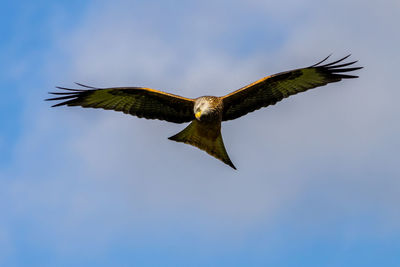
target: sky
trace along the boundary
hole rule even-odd
[[[400,146],[398,69],[400,40],[400,2],[396,0],[372,1],[319,1],[315,0],[183,1],[176,0],[116,1],[4,1],[0,12],[0,122],[0,266],[400,266],[400,163],[398,153]],[[74,87],[74,82],[100,87],[123,86],[145,86],[188,97],[207,95],[223,95],[270,74],[311,65],[332,53],[332,61],[350,53],[363,69],[358,71],[359,79],[348,80],[311,90],[222,125],[224,143],[237,171],[193,147],[169,141],[168,137],[182,130],[187,125],[140,119],[117,112],[71,107],[50,108],[50,103],[43,101],[56,86]]]

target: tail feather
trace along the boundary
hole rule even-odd
[[[230,159],[227,153],[225,148],[220,130],[220,125],[217,127],[207,127],[206,125],[202,124],[196,120],[195,120],[183,130],[175,135],[168,138],[170,140],[181,142],[192,145],[201,149],[205,151],[209,154],[220,160],[231,167],[236,170],[236,168]]]

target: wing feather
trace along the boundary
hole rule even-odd
[[[121,111],[125,113],[148,119],[158,119],[178,123],[188,122],[194,119],[193,108],[194,104],[194,100],[148,88],[136,87],[95,88],[78,83],[76,84],[89,89],[84,90],[80,89],[73,89],[61,87],[57,87],[61,92],[50,92],[57,97],[46,99],[52,101],[62,101],[52,106],[54,107],[66,105],[69,106],[80,106],[86,108],[100,108],[110,110]]]
[[[227,95],[222,97],[224,107],[223,114],[223,121],[235,119],[255,110],[275,104],[283,99],[295,94],[317,87],[325,85],[329,83],[337,82],[343,79],[356,78],[359,76],[343,74],[361,69],[363,67],[349,67],[358,61],[339,64],[350,56],[350,55],[335,61],[324,65],[320,65],[327,60],[329,56],[316,64],[309,67],[288,71],[265,77],[259,80],[233,92]]]

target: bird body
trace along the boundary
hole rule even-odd
[[[309,89],[346,79],[359,77],[343,73],[355,71],[362,68],[358,67],[346,68],[358,61],[338,64],[350,56],[347,56],[341,59],[325,65],[321,65],[327,58],[309,67],[288,71],[265,77],[259,80],[222,97],[212,96],[205,96],[194,99],[184,97],[148,88],[138,87],[97,88],[79,84],[87,89],[75,89],[56,87],[65,91],[50,93],[59,96],[45,100],[64,100],[52,107],[65,105],[88,107],[119,111],[148,119],[158,119],[176,123],[191,122],[186,128],[168,139],[181,142],[200,148],[236,170],[226,151],[221,134],[221,122],[235,119],[255,110],[275,104],[288,96],[303,92]]]
[[[233,168],[236,169],[229,157],[226,151],[221,134],[221,127],[223,107],[223,103],[221,97],[209,96],[205,96],[195,99],[194,108],[195,119],[183,130],[177,134],[168,138],[171,140],[188,144],[195,146],[215,157],[219,159]]]

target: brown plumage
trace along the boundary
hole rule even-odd
[[[359,76],[344,74],[363,68],[361,67],[348,67],[358,61],[338,64],[350,56],[347,56],[339,60],[322,65],[329,57],[309,67],[292,70],[268,76],[222,97],[206,96],[193,99],[171,94],[148,88],[136,87],[96,88],[80,84],[77,85],[88,88],[84,90],[56,87],[65,91],[50,93],[59,97],[45,99],[63,101],[52,106],[54,107],[63,105],[72,106],[78,106],[119,111],[136,116],[140,118],[165,120],[170,122],[181,123],[192,121],[190,125],[179,133],[168,139],[185,143],[198,147],[232,167],[236,170],[225,149],[221,133],[221,122],[235,119],[255,110],[275,104],[285,98],[306,90],[342,80],[343,79],[355,78]]]

